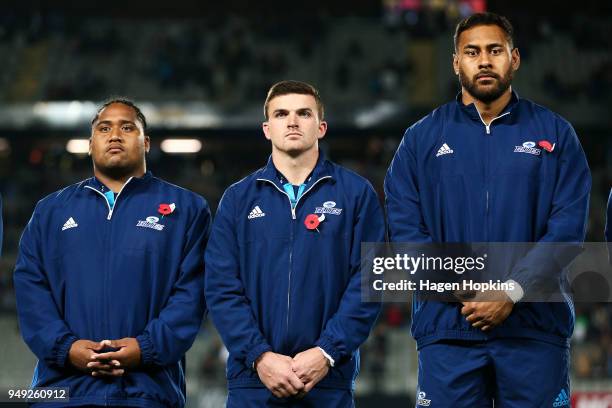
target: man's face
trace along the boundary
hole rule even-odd
[[[288,94],[275,97],[269,101],[268,110],[268,121],[263,123],[263,130],[267,139],[271,140],[273,148],[294,157],[317,146],[318,140],[324,137],[327,127],[326,122],[320,120],[315,99],[312,95]]]
[[[92,157],[95,170],[114,178],[118,178],[145,169],[145,153],[149,151],[149,137],[144,135],[142,124],[137,118],[135,109],[121,103],[113,103],[102,110],[93,125],[89,152]]]
[[[496,100],[507,91],[511,84],[514,73],[520,65],[520,58],[517,48],[511,49],[503,30],[496,25],[483,25],[474,27],[463,32],[459,35],[456,53],[453,57],[453,65],[455,72],[459,77],[461,85],[472,97],[485,103],[490,103]]]

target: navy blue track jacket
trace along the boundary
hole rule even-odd
[[[386,176],[385,186],[389,233],[393,242],[580,242],[584,241],[591,183],[590,172],[583,150],[571,125],[558,115],[513,93],[511,101],[499,116],[485,127],[474,104],[464,105],[459,94],[456,101],[443,105],[413,125],[406,131]],[[443,339],[481,340],[497,336],[534,338],[566,346],[573,330],[574,312],[570,297],[566,295],[566,302],[550,303],[518,302],[505,322],[488,333],[472,327],[460,313],[461,303],[424,302],[414,301],[412,331],[419,347]],[[508,277],[519,283],[526,293],[542,282],[555,283],[561,292],[567,295],[566,282],[562,277],[563,261],[556,263],[553,255],[545,248],[536,246],[525,261],[517,264]],[[543,139],[553,147],[551,153],[538,145]],[[551,267],[530,268],[544,263]]]
[[[227,374],[229,388],[264,387],[253,368],[254,361],[264,352],[271,351],[292,357],[301,351],[319,346],[335,360],[335,366],[317,386],[351,390],[359,367],[359,347],[368,336],[379,312],[380,304],[361,302],[360,246],[362,242],[382,242],[385,234],[383,214],[375,191],[365,179],[324,159],[321,155],[294,212],[283,188],[284,182],[270,159],[267,166],[229,187],[220,202],[206,252],[206,298],[212,319],[229,351]],[[316,230],[308,230],[303,222],[310,213],[325,217]]]
[[[20,327],[24,340],[38,358],[32,387],[70,387],[70,402],[59,404],[65,406],[88,404],[151,407],[183,407],[185,403],[185,374],[184,355],[191,346],[199,330],[206,307],[202,288],[204,277],[203,255],[210,222],[210,213],[206,200],[194,193],[163,181],[147,173],[141,178],[132,178],[123,187],[111,209],[103,193],[109,190],[96,179],[91,178],[51,194],[38,203],[21,239],[14,278]],[[78,371],[70,365],[67,358],[70,346],[78,339],[98,340],[137,337],[141,351],[141,367],[126,371],[122,378],[97,378]],[[175,204],[175,211],[162,217],[158,210],[159,204]]]

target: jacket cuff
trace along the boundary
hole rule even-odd
[[[272,350],[271,345],[270,347],[267,343],[263,343],[251,349],[248,353],[246,359],[247,366],[252,369],[255,369],[254,362],[264,353]]]
[[[319,349],[323,355],[328,361],[330,367],[334,367],[335,366],[335,362],[333,358],[322,348],[321,347],[317,347],[317,349]]]
[[[330,339],[323,337],[322,336],[314,345],[318,347],[325,351],[334,362],[338,362],[340,358],[340,354],[334,346]]]
[[[557,284],[549,280],[545,280],[540,277],[557,276],[563,269],[562,265],[564,261],[560,262],[557,258],[558,255],[554,253],[552,255],[546,254],[547,260],[541,253],[532,259],[530,258],[526,263],[522,264],[520,268],[516,269],[511,273],[506,282],[513,281],[521,288],[522,292],[521,301],[532,301],[542,300],[543,295],[547,296],[549,291],[557,289]],[[558,251],[568,251],[565,247]],[[565,260],[567,255],[563,255]]]
[[[149,335],[145,333],[135,337],[139,344],[141,354],[140,357],[140,361],[141,365],[146,366],[153,365],[154,361],[154,355],[155,353],[153,344]]]
[[[69,351],[73,343],[79,339],[75,336],[71,334],[66,336],[65,336],[57,342],[56,346],[55,363],[58,367],[63,368],[67,366],[69,362]]]
[[[511,279],[510,279],[505,282],[505,283],[510,284],[515,288],[511,290],[510,289],[506,290],[504,291],[514,304],[518,303],[524,296],[524,291],[521,285],[517,282]]]

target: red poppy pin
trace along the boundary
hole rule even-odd
[[[556,144],[552,144],[548,141],[546,140],[542,140],[538,142],[538,146],[550,153],[551,152],[554,150]]]
[[[325,220],[325,217],[323,213],[320,217],[315,214],[310,214],[305,218],[304,223],[305,225],[308,230],[317,230],[318,233],[318,227],[321,222]]]
[[[173,213],[176,207],[174,203],[169,204],[161,203],[163,204],[159,204],[158,211],[162,216],[162,218],[167,215]]]

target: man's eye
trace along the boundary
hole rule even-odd
[[[99,131],[104,132],[106,132],[110,130],[110,127],[106,126],[102,126],[104,127],[100,127],[99,130]]]
[[[307,111],[303,112],[300,115],[307,118],[310,117],[311,117],[311,113]]]
[[[130,125],[126,125],[122,127],[122,131],[123,130],[127,132],[130,132],[134,130],[134,127]]]

